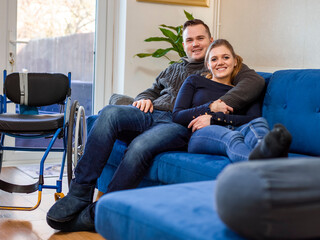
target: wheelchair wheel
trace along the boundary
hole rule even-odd
[[[78,101],[74,101],[71,107],[70,114],[68,129],[67,144],[67,170],[68,182],[68,186],[70,186],[71,181],[74,176],[74,169],[76,166],[78,161],[81,157],[83,153],[86,140],[86,125],[85,112],[83,107],[79,105]]]

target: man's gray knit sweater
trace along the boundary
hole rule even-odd
[[[200,74],[204,72],[208,72],[207,68],[204,66],[204,62],[189,62],[187,58],[182,58],[182,62],[173,64],[159,74],[153,86],[139,94],[135,99],[135,101],[143,99],[149,99],[153,102],[154,109],[166,111],[172,111],[179,90],[182,84],[187,77],[192,74]],[[234,88],[220,98],[223,101],[228,105],[232,107],[236,110],[238,110],[255,100],[261,95],[265,85],[264,79],[253,70],[248,68],[244,63],[242,68],[233,81]]]

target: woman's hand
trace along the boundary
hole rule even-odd
[[[224,114],[228,114],[233,112],[233,108],[229,106],[221,100],[219,99],[215,101],[210,104],[209,107],[212,112],[223,112]]]
[[[146,113],[149,111],[152,113],[153,111],[153,104],[150,99],[144,100],[146,99],[144,99],[137,101],[133,102],[133,104],[132,105],[138,108],[142,111]]]
[[[192,132],[196,132],[195,131],[200,129],[202,128],[210,125],[210,123],[212,116],[210,115],[202,115],[198,117],[193,120],[189,123],[188,128],[192,128]]]

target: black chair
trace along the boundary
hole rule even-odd
[[[0,180],[0,189],[8,192],[23,193],[30,193],[38,190],[38,201],[35,206],[30,207],[20,206],[0,206],[0,210],[34,210],[40,205],[42,188],[56,189],[55,198],[56,200],[63,197],[62,188],[62,181],[66,156],[68,154],[68,180],[70,181],[72,177],[72,170],[76,163],[74,163],[81,155],[84,147],[86,136],[85,116],[83,107],[75,100],[71,107],[71,74],[66,75],[58,73],[12,73],[8,75],[4,70],[4,94],[0,96],[0,132],[1,136],[0,143],[0,171],[4,151],[40,151],[44,152],[43,156],[40,162],[39,178],[36,183],[29,185],[19,185]],[[44,163],[50,151],[63,153],[61,164],[61,169],[59,177],[55,185],[44,185]],[[6,136],[29,139],[40,138],[51,138],[49,145],[46,147],[24,147],[4,146]],[[47,113],[43,114],[41,109],[54,104],[58,104],[60,108],[60,112],[51,114]],[[19,113],[7,113],[7,103],[14,103],[18,105],[17,109],[20,109]],[[52,147],[57,139],[62,139],[62,147]],[[77,156],[73,156],[75,152]]]

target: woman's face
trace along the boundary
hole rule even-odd
[[[226,46],[222,45],[221,46],[215,47],[210,51],[207,66],[209,70],[210,70],[212,74],[214,79],[219,80],[231,80],[231,75],[237,63],[235,59],[230,51]]]

